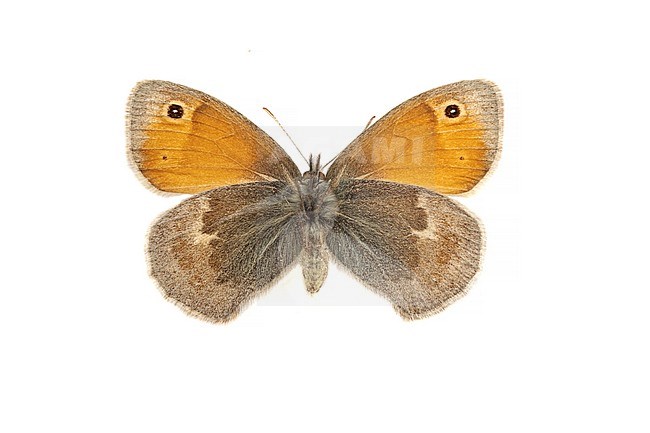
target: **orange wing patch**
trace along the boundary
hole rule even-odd
[[[396,107],[365,131],[340,154],[328,172],[328,178],[336,181],[342,178],[365,178],[392,181],[416,185],[431,189],[439,193],[452,194],[469,191],[484,177],[499,154],[502,124],[502,101],[497,87],[490,82],[478,80],[460,82],[435,89],[417,96]]]
[[[292,179],[301,173],[285,152],[274,140],[242,115],[226,104],[206,94],[177,84],[161,81],[145,81],[136,85],[129,99],[127,129],[130,157],[147,180],[159,190],[180,193],[197,193],[221,186],[248,182]]]

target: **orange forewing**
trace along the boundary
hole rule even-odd
[[[292,179],[300,174],[297,167],[275,141],[242,115],[226,104],[208,95],[181,85],[163,81],[142,81],[135,86],[129,99],[127,127],[129,146],[128,151],[132,160],[147,180],[159,190],[180,193],[197,193],[221,186],[248,182]]]
[[[502,120],[502,101],[497,87],[488,81],[476,80],[455,83],[423,93],[399,105],[366,130],[345,149],[333,163],[326,177],[336,182],[342,178],[363,178],[385,180],[421,186],[445,194],[463,193],[473,188],[487,173],[500,151]]]

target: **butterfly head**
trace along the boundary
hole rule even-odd
[[[314,179],[319,182],[324,181],[326,177],[322,171],[322,166],[320,160],[320,155],[314,156],[315,155],[310,155],[308,163],[309,163],[309,170],[303,174],[303,179],[310,178]]]

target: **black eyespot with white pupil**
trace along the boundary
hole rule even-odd
[[[176,119],[182,118],[182,117],[184,113],[183,107],[177,104],[173,104],[169,105],[167,113],[168,117]]]
[[[459,106],[455,104],[450,104],[452,105],[448,105],[445,109],[445,116],[449,118],[457,118],[460,114],[460,110]]]

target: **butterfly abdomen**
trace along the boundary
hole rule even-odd
[[[310,170],[297,180],[297,189],[299,200],[299,211],[303,225],[305,245],[301,253],[300,259],[306,287],[309,293],[316,293],[322,285],[327,275],[329,256],[325,243],[326,236],[333,225],[338,209],[337,200],[331,189],[329,182],[325,180],[321,173]]]

